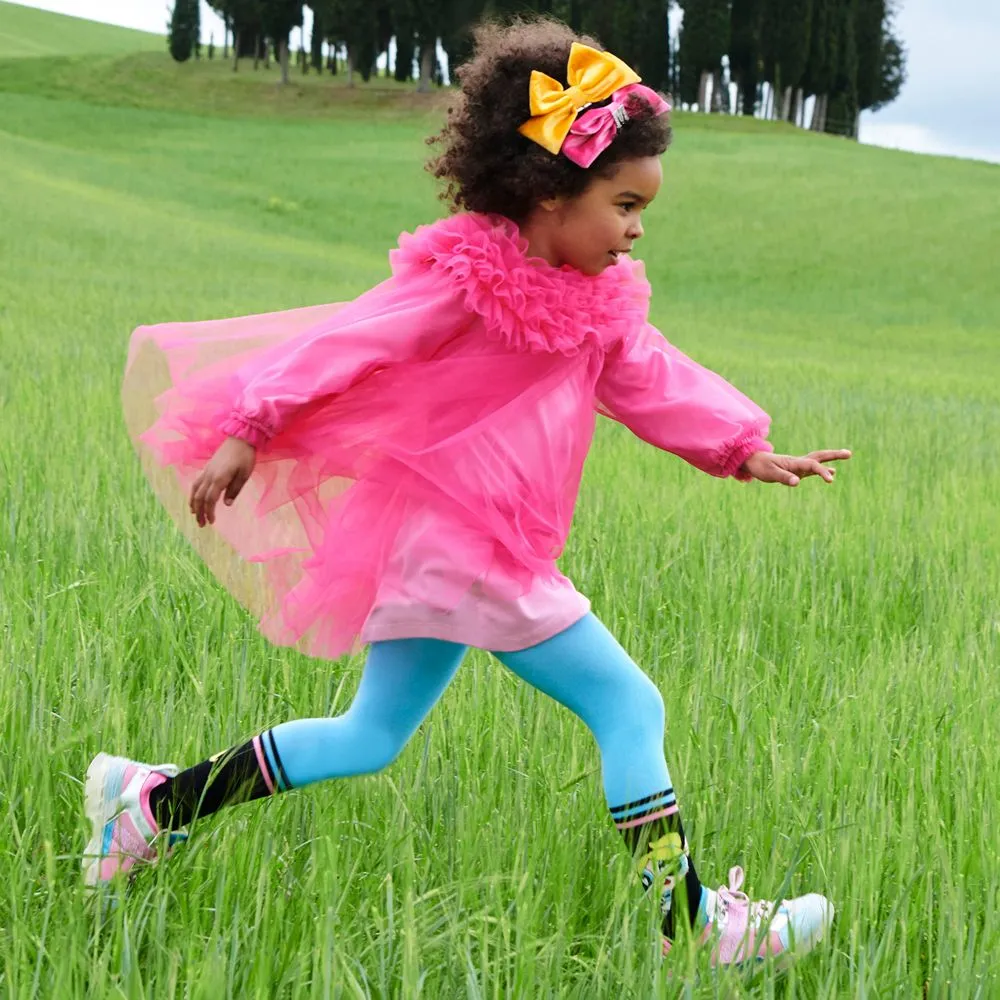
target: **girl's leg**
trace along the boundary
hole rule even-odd
[[[348,711],[338,718],[308,719],[283,724],[180,773],[175,765],[152,765],[99,753],[87,770],[84,802],[93,833],[82,858],[85,881],[92,886],[104,885],[141,862],[155,860],[161,832],[167,831],[166,846],[185,835],[176,831],[197,816],[206,816],[225,806],[326,779],[378,771],[395,759],[457,671],[466,650],[465,646],[431,639],[406,639],[373,644],[354,700]]]
[[[84,802],[93,833],[82,858],[85,881],[92,886],[101,886],[130,871],[138,863],[156,859],[161,832],[167,831],[166,846],[185,835],[177,828],[226,806],[327,779],[378,771],[395,759],[457,671],[466,650],[465,646],[431,639],[404,639],[373,644],[354,700],[348,711],[338,718],[310,719],[285,723],[180,773],[175,765],[152,765],[99,753],[87,770]]]
[[[379,642],[371,646],[355,698],[346,713],[334,718],[315,718],[286,722],[156,785],[149,793],[150,806],[159,826],[175,829],[232,803],[243,802],[325,780],[376,772],[388,766],[401,751],[453,678],[466,651],[465,646],[439,640],[414,638]]]
[[[563,632],[535,646],[520,651],[494,653],[510,670],[578,715],[592,731],[600,748],[604,789],[614,822],[635,856],[646,889],[658,878],[665,880],[662,901],[665,935],[673,937],[673,891],[676,883],[683,882],[687,898],[687,913],[693,925],[698,918],[703,891],[688,851],[675,796],[663,752],[664,706],[660,692],[592,613]]]

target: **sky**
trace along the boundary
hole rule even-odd
[[[862,114],[860,141],[918,152],[1000,161],[1000,0],[901,0],[896,22],[897,32],[907,51],[907,80],[897,100],[879,112]],[[171,0],[18,0],[21,4],[164,34]],[[211,32],[220,44],[224,28],[216,14],[202,2],[202,31],[206,43]]]

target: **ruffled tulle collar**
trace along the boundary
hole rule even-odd
[[[632,334],[646,321],[650,291],[641,263],[625,258],[594,277],[567,266],[559,268],[527,255],[527,243],[514,223],[502,217],[466,213],[449,217],[401,236],[398,249],[389,254],[394,275],[401,275],[411,269],[436,269],[459,287],[467,309],[483,318],[488,335],[518,350],[556,352],[574,356],[587,343],[607,346]]]

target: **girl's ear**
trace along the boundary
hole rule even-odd
[[[545,211],[550,212],[557,211],[563,204],[564,198],[559,196],[544,199],[538,203],[538,206]]]

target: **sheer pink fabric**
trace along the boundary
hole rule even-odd
[[[516,603],[544,591],[556,602],[577,594],[555,567],[568,535],[584,461],[591,442],[596,405],[646,439],[715,475],[733,475],[751,451],[766,448],[767,416],[731,386],[674,350],[646,323],[649,289],[639,264],[624,260],[595,278],[529,257],[513,223],[497,218],[461,214],[405,235],[391,257],[393,276],[352,302],[226,320],[141,327],[133,334],[123,393],[129,429],[160,498],[224,585],[261,618],[261,628],[272,641],[331,658],[358,647],[365,623],[386,600],[426,604],[442,615],[470,606],[470,597],[487,592],[493,601]],[[258,446],[256,471],[232,508],[219,507],[215,530],[196,528],[185,504],[190,483],[228,433]],[[450,619],[441,637],[499,649],[470,612],[467,626]],[[415,555],[448,568],[428,579]]]

